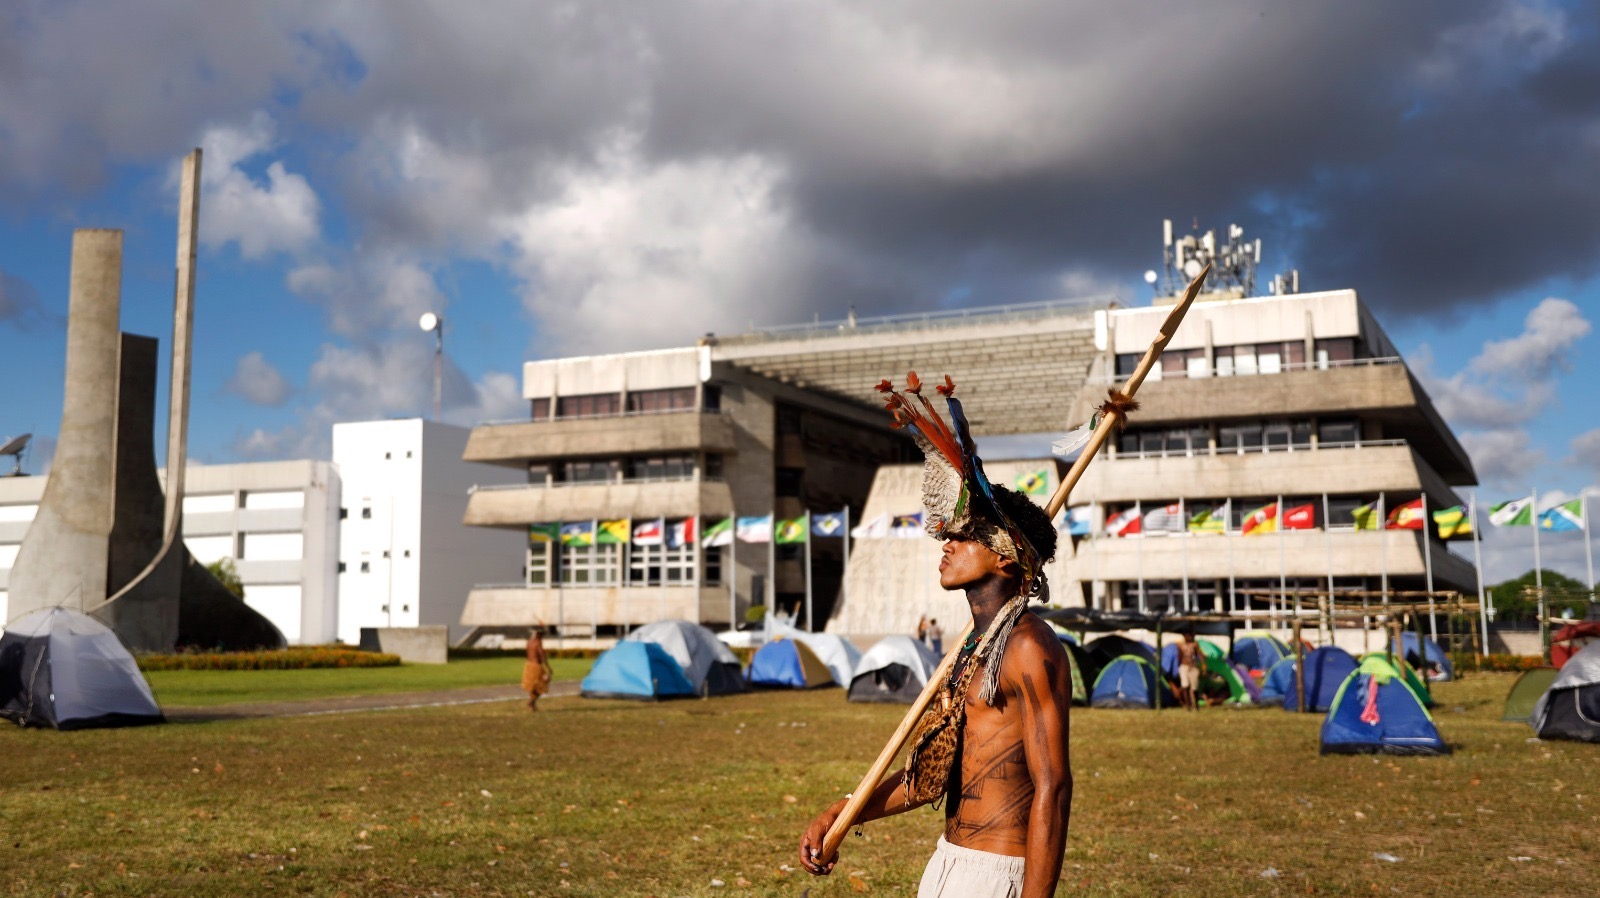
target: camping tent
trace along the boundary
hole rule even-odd
[[[1401,646],[1395,649],[1396,653],[1404,656],[1408,664],[1420,674],[1425,674],[1425,664],[1437,672],[1427,679],[1439,681],[1448,681],[1453,679],[1453,668],[1446,652],[1434,640],[1422,638],[1423,651],[1418,653],[1418,634],[1407,630],[1401,634]]]
[[[913,703],[939,664],[940,659],[920,641],[905,635],[892,635],[883,638],[862,656],[850,681],[847,697],[849,701],[868,702]]]
[[[1226,684],[1228,695],[1226,702],[1241,704],[1253,703],[1257,693],[1249,689],[1255,685],[1248,680],[1248,674],[1241,675],[1238,669],[1228,663],[1225,651],[1217,644],[1208,640],[1197,640],[1207,671],[1219,678]],[[1178,651],[1176,642],[1163,645],[1161,656],[1161,669],[1169,678],[1176,680],[1178,676]]]
[[[1153,708],[1156,700],[1157,689],[1161,689],[1160,700],[1164,706],[1175,707],[1176,701],[1153,665],[1140,655],[1130,654],[1116,658],[1103,670],[1095,681],[1090,698],[1091,706],[1099,708]]]
[[[1069,661],[1070,676],[1072,685],[1072,704],[1083,706],[1088,704],[1087,655],[1086,651],[1076,642],[1063,638],[1059,640]]]
[[[1295,690],[1295,658],[1287,657],[1277,663],[1267,673],[1262,682],[1262,703],[1281,705],[1288,693]]]
[[[851,683],[857,665],[862,657],[861,651],[850,641],[836,634],[795,631],[787,635],[806,644],[828,669],[835,682],[842,686],[847,686]]]
[[[1523,672],[1515,682],[1508,694],[1501,721],[1526,723],[1530,722],[1535,708],[1539,700],[1548,690],[1557,677],[1558,671],[1556,667],[1538,667]]]
[[[745,679],[752,686],[783,688],[810,688],[831,686],[837,684],[831,672],[806,643],[794,638],[781,638],[765,644],[757,650],[745,672]]]
[[[1285,657],[1291,657],[1293,653],[1286,644],[1265,630],[1242,631],[1235,640],[1229,660],[1239,664],[1246,668],[1252,676],[1260,676],[1266,673],[1277,663]]]
[[[1400,669],[1387,655],[1368,654],[1340,686],[1321,728],[1321,749],[1323,753],[1448,754],[1449,749],[1440,737],[1431,717],[1415,693],[1407,685]]]
[[[646,700],[693,696],[698,693],[677,663],[660,645],[652,642],[622,641],[596,658],[592,668],[581,684],[582,696],[593,698],[618,698]]]
[[[1532,715],[1532,724],[1540,739],[1570,739],[1589,742],[1600,742],[1600,644],[1591,644],[1569,659],[1538,703]]]
[[[25,726],[46,726],[64,730],[163,723],[164,718],[132,655],[110,629],[94,618],[77,611],[58,607],[37,610],[12,622],[0,638],[0,716]]]
[[[1283,708],[1289,711],[1325,712],[1331,707],[1335,696],[1345,680],[1359,665],[1355,658],[1343,649],[1332,645],[1316,649],[1305,656],[1304,692],[1307,707],[1301,708],[1299,704],[1299,688],[1295,682],[1294,660],[1292,656],[1275,666],[1269,677],[1287,675],[1287,682],[1283,684]]]
[[[1157,664],[1159,656],[1153,647],[1146,643],[1116,634],[1110,634],[1093,639],[1084,646],[1089,676],[1096,677],[1117,658],[1131,654],[1139,656],[1152,665]]]
[[[739,661],[725,644],[718,640],[711,631],[697,624],[679,620],[666,620],[645,625],[628,634],[625,641],[646,642],[657,644],[677,663],[695,691],[703,695],[721,695],[745,690]]]
[[[1600,622],[1586,621],[1564,625],[1552,635],[1550,653],[1551,663],[1557,669],[1562,668],[1569,659],[1592,641],[1600,639]]]
[[[1399,670],[1406,684],[1418,698],[1425,707],[1432,707],[1434,703],[1429,688],[1413,667],[1400,656],[1388,652],[1376,651],[1363,655],[1358,661],[1363,662],[1372,657],[1380,657]]]

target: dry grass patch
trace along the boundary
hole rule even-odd
[[[893,727],[901,709],[849,704],[833,690],[653,704],[554,699],[533,715],[514,703],[76,733],[1,730],[0,892],[12,895],[670,896],[911,894],[941,822],[931,810],[867,825],[865,838],[849,838],[837,875],[816,881],[791,868],[800,831],[816,810],[851,787]],[[1440,687],[1437,720],[1457,754],[1448,758],[1317,757],[1318,718],[1276,711],[1076,712],[1072,739],[1077,783],[1062,895],[1576,895],[1600,862],[1593,835],[1600,820],[1600,746],[1528,742],[1529,730],[1497,721],[1512,675],[1485,675]]]

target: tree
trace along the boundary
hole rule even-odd
[[[225,557],[206,565],[208,571],[231,593],[240,599],[244,599],[244,588],[236,569],[233,559]]]
[[[1530,570],[1519,577],[1495,585],[1490,588],[1497,621],[1533,621],[1537,619],[1537,599],[1533,591],[1535,584],[1535,572]],[[1553,570],[1542,569],[1541,574],[1547,600],[1547,614],[1559,615],[1563,609],[1571,608],[1576,616],[1582,617],[1589,599],[1589,589],[1580,581]]]

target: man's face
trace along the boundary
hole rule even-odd
[[[991,576],[1009,576],[1012,568],[1011,563],[987,547],[973,540],[961,538],[951,538],[944,541],[939,569],[941,587],[947,590],[961,589]]]

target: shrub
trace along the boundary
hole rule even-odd
[[[1449,652],[1451,665],[1458,671],[1477,669],[1488,671],[1519,672],[1548,665],[1543,657],[1535,655],[1491,654],[1480,658],[1473,652]]]
[[[146,671],[193,670],[294,670],[328,668],[358,668],[398,666],[401,662],[397,655],[362,651],[342,646],[303,646],[279,650],[234,652],[190,652],[140,655],[137,659],[140,669]]]

